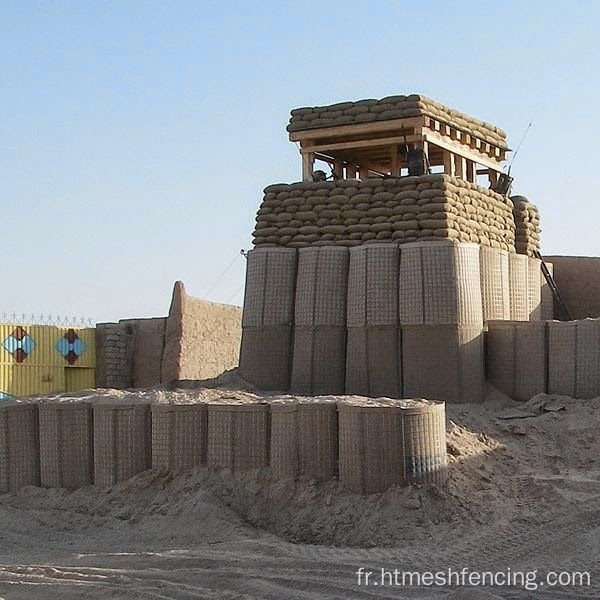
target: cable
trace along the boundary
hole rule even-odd
[[[208,290],[204,293],[204,297],[206,297],[216,286],[222,279],[224,276],[240,257],[240,253],[238,252],[235,257],[229,264]]]
[[[242,283],[238,288],[230,297],[230,298],[224,303],[229,304],[233,299],[242,289],[244,285],[244,283]]]

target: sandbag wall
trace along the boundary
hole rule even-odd
[[[324,396],[313,401],[260,403],[224,403],[185,405],[110,404],[62,403],[5,405],[0,412],[0,493],[15,492],[27,485],[76,488],[88,485],[111,486],[150,468],[150,455],[154,460],[154,467],[175,473],[201,465],[216,470],[226,469],[234,473],[269,467],[276,477],[294,479],[300,477],[326,482],[337,477],[351,491],[364,494],[382,492],[395,485],[443,483],[446,478],[445,410],[443,403],[419,399],[407,400],[346,400],[343,404]],[[190,443],[184,460],[174,460],[185,439]]]
[[[302,182],[268,186],[257,214],[254,241],[255,246],[303,247],[323,244],[349,246],[357,246],[369,240],[392,240],[402,243],[448,239],[464,242],[471,242],[515,252],[515,225],[512,200],[460,178],[442,174],[418,176],[325,182]]]
[[[513,215],[515,226],[515,248],[518,253],[534,257],[534,253],[540,249],[540,221],[539,212],[536,206],[530,202],[525,196],[512,196],[511,198],[513,205]]]
[[[248,253],[240,355],[240,372],[243,377],[260,388],[267,390],[288,388],[290,383],[297,260],[297,251],[292,248],[256,248]]]

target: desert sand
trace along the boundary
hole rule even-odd
[[[529,404],[516,403],[489,387],[486,402],[480,405],[447,405],[450,482],[444,487],[398,488],[364,498],[345,491],[338,482],[286,481],[273,479],[267,470],[234,476],[200,469],[175,476],[150,470],[112,488],[87,487],[74,491],[28,487],[15,494],[0,495],[0,599],[232,599],[393,598],[397,599],[584,598],[600,598],[600,449],[598,400],[579,401],[564,397],[537,396]],[[472,571],[522,570],[591,572],[591,587],[489,588],[358,586],[356,572],[360,567],[379,572],[380,568],[427,571],[468,568]],[[88,390],[54,399],[121,400],[134,398],[156,402],[209,401],[231,398],[259,401],[264,397],[230,374],[215,384],[182,383],[177,389],[162,387],[141,391]]]

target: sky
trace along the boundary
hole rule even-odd
[[[239,250],[250,248],[254,219],[265,185],[300,180],[301,160],[285,129],[291,108],[417,92],[506,129],[510,146],[515,149],[532,119],[532,125],[513,165],[514,193],[524,194],[541,209],[542,253],[600,256],[600,181],[592,149],[599,138],[600,56],[600,1],[404,1],[256,2],[112,1],[36,2],[4,0],[0,4],[0,312],[72,315],[103,321],[167,314],[173,282],[183,280],[189,294],[218,302],[242,304],[245,262]]]

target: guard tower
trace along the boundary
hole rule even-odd
[[[398,95],[376,100],[364,100],[317,107],[306,107],[292,110],[290,122],[287,128],[290,140],[299,144],[302,157],[302,181],[312,181],[316,159],[330,164],[335,179],[347,179],[408,175],[411,161],[421,155],[428,171],[454,176],[476,184],[478,176],[487,176],[490,187],[495,188],[508,152],[505,132],[492,125],[466,115],[420,95]],[[411,174],[425,174],[417,170]]]

